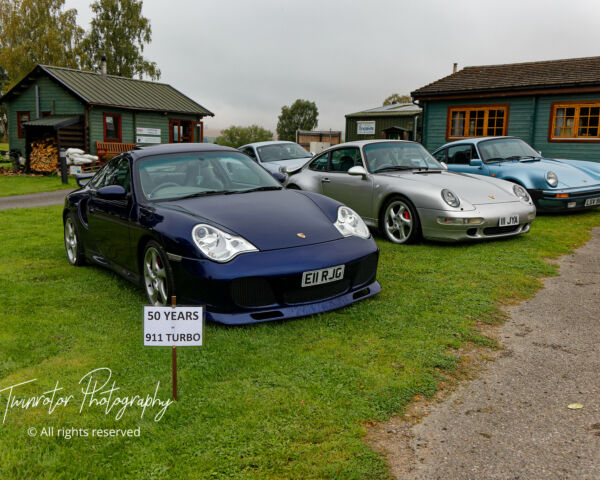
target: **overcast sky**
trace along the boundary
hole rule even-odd
[[[157,62],[162,72],[161,81],[169,83],[216,114],[205,122],[208,134],[231,125],[258,124],[274,131],[281,108],[299,98],[315,101],[319,110],[319,129],[344,130],[345,114],[379,106],[390,93],[404,94],[451,73],[453,61],[463,66],[568,58],[600,55],[600,2],[596,0],[501,0],[362,0],[216,0],[144,0],[143,13],[151,20],[153,39],[143,54]],[[91,17],[90,0],[66,0],[66,7],[78,9],[78,23],[87,28]]]

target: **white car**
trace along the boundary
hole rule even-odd
[[[266,141],[248,144],[240,147],[238,150],[249,156],[269,171],[273,173],[286,173],[287,170],[294,170],[301,167],[305,164],[312,158],[312,154],[296,143],[288,141]]]

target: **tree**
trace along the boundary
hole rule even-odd
[[[236,148],[249,143],[272,140],[273,138],[273,133],[257,125],[252,125],[247,127],[239,126],[232,126],[222,131],[220,136],[216,140],[217,144]]]
[[[142,0],[97,0],[90,5],[95,17],[90,22],[90,30],[85,36],[81,45],[84,66],[94,71],[99,71],[102,56],[106,56],[107,62],[107,73],[115,75],[132,78],[136,76],[140,78],[146,75],[155,81],[160,78],[161,73],[156,63],[150,61],[143,57],[144,46],[151,41],[151,28],[150,21],[142,15]]]
[[[318,110],[315,103],[307,100],[297,99],[290,107],[286,106],[282,106],[281,113],[278,118],[277,131],[279,140],[296,141],[296,130],[312,130],[317,126],[318,120]]]
[[[409,95],[401,95],[397,93],[394,93],[386,98],[383,103],[383,106],[390,105],[397,103],[411,103],[411,96]]]
[[[13,86],[37,64],[45,64],[76,68],[80,66],[78,47],[84,33],[83,29],[76,24],[77,9],[63,10],[65,0],[0,0],[0,63],[2,70],[0,89],[5,92]]]

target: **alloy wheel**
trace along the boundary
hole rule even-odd
[[[64,231],[66,252],[68,257],[69,262],[72,264],[76,264],[78,259],[78,251],[77,236],[74,223],[72,218],[68,217],[65,222],[65,227]]]
[[[414,219],[411,211],[407,204],[400,200],[396,200],[391,203],[387,207],[384,220],[385,224],[385,230],[389,239],[396,243],[405,243],[410,237],[414,228]]]
[[[167,273],[159,252],[156,248],[151,246],[147,248],[144,258],[144,277],[146,290],[149,301],[154,305],[167,305]]]

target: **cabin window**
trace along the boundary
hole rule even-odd
[[[23,123],[30,121],[30,112],[28,111],[18,111],[17,114],[17,134],[18,138],[25,138],[25,127]]]
[[[600,140],[600,102],[564,102],[564,103],[552,103],[552,118],[549,139],[553,141],[596,141]]]
[[[104,142],[116,142],[120,143],[122,139],[121,132],[121,115],[117,114],[103,114],[104,134]]]
[[[446,136],[447,140],[471,137],[498,136],[507,135],[508,113],[508,105],[491,105],[487,106],[457,106],[449,107],[447,119],[447,132]]]

